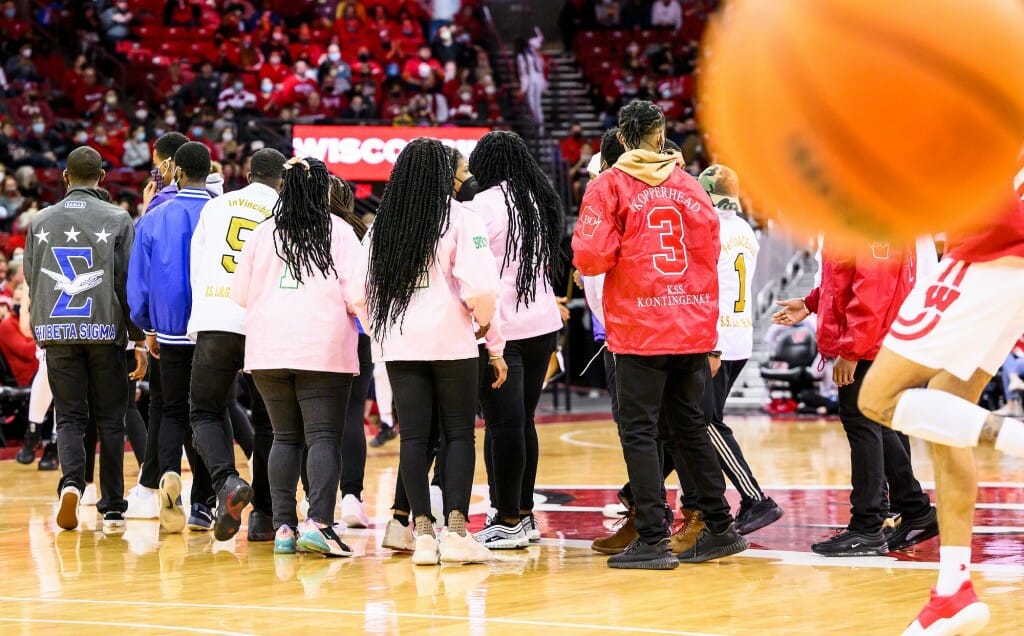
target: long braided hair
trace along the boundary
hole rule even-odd
[[[665,116],[660,107],[650,101],[636,100],[620,108],[619,115],[619,127],[623,143],[628,150],[640,148],[644,138],[665,124]]]
[[[304,275],[314,275],[314,269],[327,278],[329,273],[337,276],[331,251],[332,222],[329,207],[330,174],[322,161],[309,157],[303,160],[293,159],[285,164],[280,197],[274,209],[275,228],[274,233],[275,247],[278,257],[284,261],[292,277],[301,284]]]
[[[445,147],[436,139],[418,138],[407,145],[398,157],[378,208],[370,239],[370,255],[367,282],[367,300],[370,318],[376,332],[384,336],[396,323],[400,329],[410,302],[422,278],[434,259],[438,242],[449,226],[454,171]]]
[[[329,208],[331,213],[348,223],[353,229],[358,239],[362,241],[368,230],[367,226],[354,210],[355,206],[354,194],[348,182],[331,174],[330,179]]]
[[[544,276],[549,286],[555,288],[556,277],[563,267],[564,259],[560,246],[564,230],[564,210],[559,196],[519,135],[509,131],[494,131],[487,134],[478,142],[469,159],[470,172],[477,178],[481,191],[500,184],[508,216],[508,234],[501,269],[502,273],[512,261],[518,261],[518,271],[516,283],[517,304],[529,305],[535,298],[539,276]]]

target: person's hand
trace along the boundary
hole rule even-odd
[[[563,323],[568,323],[570,316],[570,309],[567,307],[568,299],[567,297],[557,297],[556,300],[561,319]]]
[[[143,380],[148,369],[148,357],[145,350],[144,344],[140,342],[141,343],[136,343],[136,347],[134,353],[136,365],[135,369],[129,375],[129,380],[136,381]]]
[[[486,337],[486,336],[489,331],[490,327],[490,323],[486,325],[480,326],[479,325],[474,337],[478,340]]]
[[[146,334],[146,346],[151,354],[155,359],[159,359],[160,355],[160,346],[156,338],[156,334]]]
[[[785,326],[792,326],[797,324],[809,316],[810,312],[801,298],[792,298],[787,300],[776,301],[777,305],[784,308],[772,315],[772,323]]]
[[[720,370],[722,362],[720,356],[714,355],[716,356],[709,356],[710,369],[712,377],[716,376]]]
[[[854,382],[854,376],[857,365],[857,360],[848,360],[841,357],[836,359],[833,369],[833,381],[839,387],[850,385]]]
[[[574,284],[576,285],[578,289],[583,290],[584,288],[583,282],[582,280],[582,276],[578,270],[574,270],[572,276]]]
[[[143,211],[148,208],[149,204],[157,193],[157,185],[156,181],[151,180],[145,187],[142,194]]]
[[[496,381],[490,386],[494,389],[501,387],[507,379],[508,367],[503,357],[493,358],[490,359],[490,364],[494,370]]]

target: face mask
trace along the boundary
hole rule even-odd
[[[192,128],[191,132],[194,137],[202,137],[204,132],[204,128],[200,127],[197,126]]]
[[[10,19],[14,18],[16,14],[16,8],[7,8],[9,9],[5,9],[5,16]]]
[[[145,120],[148,116],[148,111],[144,109],[140,109],[135,111],[135,117],[139,120]]]
[[[177,122],[176,117],[172,115],[165,117],[164,121],[167,126],[172,127],[176,126]]]
[[[467,202],[472,200],[479,191],[479,186],[475,176],[470,176],[469,178],[465,179],[455,197],[458,202]]]
[[[22,56],[25,58],[30,58],[32,54],[32,49],[28,48],[29,49],[24,49],[22,52]]]
[[[161,172],[159,167],[154,167],[150,172],[152,180],[155,184],[157,190],[163,189],[164,185],[164,180]]]
[[[365,53],[360,53],[358,56],[358,60],[361,62],[365,63],[369,61],[369,55]]]
[[[100,135],[95,136],[95,141],[100,144],[102,144],[106,142],[108,137]]]
[[[273,86],[272,82],[268,82],[261,83],[261,89],[263,93],[268,94],[272,92]]]
[[[135,135],[136,142],[144,142],[146,138],[145,132],[140,132]]]
[[[333,53],[333,52],[328,54],[328,60],[334,63],[340,61],[341,57],[340,53]]]
[[[494,95],[496,91],[496,88],[492,85],[487,85],[484,90],[485,94],[489,95]]]
[[[583,135],[582,131],[577,131],[572,133],[572,137],[577,140],[578,140],[582,139]]]
[[[430,59],[431,55],[430,52],[424,52],[420,54],[421,59],[425,61]]]
[[[167,132],[165,129],[158,127],[154,129],[154,138],[158,138]]]
[[[450,44],[452,40],[452,36],[449,32],[445,32],[440,34],[440,38],[442,42],[446,44]]]
[[[109,123],[113,123],[117,121],[117,117],[116,114],[110,113],[106,115],[106,121]]]
[[[106,98],[106,104],[110,105],[112,106],[117,104],[117,98],[113,96]]]
[[[233,139],[233,134],[230,132],[225,132],[222,137],[223,142],[231,142]]]
[[[281,63],[281,58],[276,56],[272,56],[270,59],[270,64],[275,65],[277,65]]]
[[[472,96],[471,93],[467,92],[463,92],[460,96],[463,101],[470,101]]]
[[[75,139],[77,143],[81,144],[85,144],[88,140],[88,136],[85,132],[78,134]]]
[[[33,132],[37,134],[42,134],[45,130],[45,123],[33,123],[32,128]]]
[[[244,83],[242,82],[235,82],[234,85],[234,89],[236,92],[240,92],[244,90]]]

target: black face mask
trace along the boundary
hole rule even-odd
[[[456,201],[463,202],[471,201],[479,191],[479,186],[475,176],[470,176],[469,178],[465,179],[456,195]]]
[[[572,134],[572,137],[577,140],[578,140],[582,139],[583,135],[582,131],[577,131]]]

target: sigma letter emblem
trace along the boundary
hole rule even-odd
[[[579,220],[583,227],[581,232],[584,237],[591,238],[593,237],[601,221],[600,217],[592,210],[591,206],[587,206],[582,214],[580,215]]]
[[[93,267],[93,255],[91,247],[53,247],[52,252],[60,270],[59,274],[43,267],[40,271],[55,282],[54,289],[61,292],[50,314],[50,318],[91,318],[93,299],[88,297],[82,304],[72,305],[75,296],[102,284],[103,270],[78,273],[75,267],[75,260],[83,261],[86,268]]]
[[[917,340],[927,335],[933,331],[941,319],[943,314],[961,295],[959,289],[970,263],[951,261],[939,278],[924,291],[923,308],[916,316],[908,319],[901,315],[896,318],[890,330],[892,336],[900,340]],[[951,275],[956,268],[960,268],[955,277]]]

